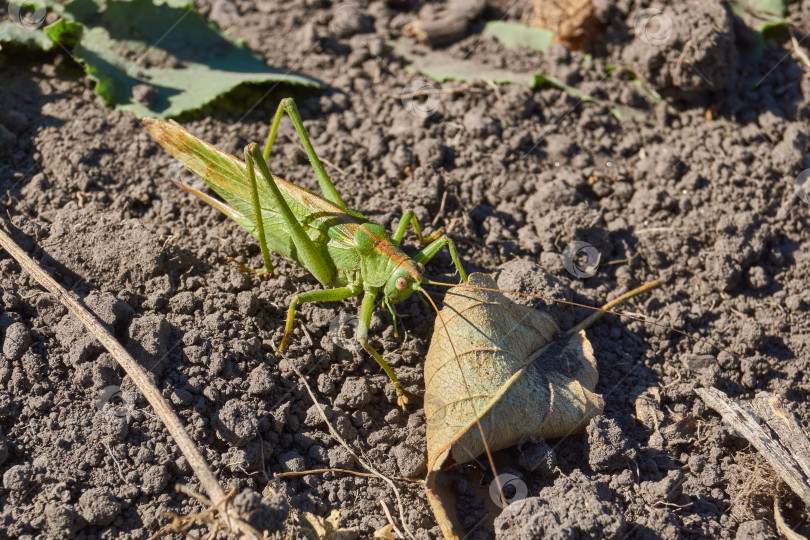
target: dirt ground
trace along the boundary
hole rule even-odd
[[[417,14],[418,2],[359,2],[199,0],[196,7],[275,64],[319,78],[330,88],[306,93],[284,87],[246,92],[182,120],[192,132],[238,156],[248,141],[263,140],[279,97],[295,95],[313,142],[348,205],[390,228],[406,208],[455,238],[467,271],[501,272],[500,284],[595,305],[651,279],[665,278],[665,286],[625,307],[626,311],[711,339],[737,356],[657,327],[610,316],[591,329],[606,412],[584,434],[497,452],[497,470],[520,477],[529,497],[511,504],[490,529],[477,526],[467,538],[775,538],[773,496],[783,499],[789,523],[808,533],[807,516],[750,446],[696,397],[695,387],[714,386],[740,399],[765,390],[779,394],[805,425],[810,425],[810,282],[810,196],[797,190],[793,180],[810,165],[810,71],[786,40],[768,43],[758,56],[754,35],[719,2],[702,0],[666,7],[671,32],[656,41],[634,35],[634,16],[643,8],[667,6],[659,2],[597,2],[603,35],[584,52],[509,50],[477,32],[445,49],[447,54],[517,71],[550,74],[602,100],[643,110],[650,122],[615,118],[604,105],[583,102],[553,88],[534,93],[524,86],[428,81],[434,88],[461,90],[408,101],[399,96],[419,80],[387,46]],[[387,485],[376,479],[331,472],[273,478],[277,474],[329,467],[361,470],[333,439],[292,368],[303,371],[337,431],[387,476],[424,477],[426,464],[422,364],[435,314],[415,298],[397,306],[406,335],[394,338],[390,314],[379,308],[370,332],[412,397],[406,414],[397,409],[394,391],[371,357],[354,351],[341,324],[357,312],[359,301],[302,306],[288,356],[275,357],[291,293],[320,287],[308,272],[275,256],[276,274],[266,282],[241,274],[226,256],[260,267],[259,246],[238,226],[168,182],[189,177],[134,119],[102,105],[80,68],[68,56],[2,52],[0,179],[3,221],[20,243],[98,314],[143,365],[180,414],[222,483],[243,492],[238,501],[256,524],[295,538],[299,514],[340,511],[343,525],[359,527],[363,539],[388,522],[382,502],[396,515],[396,500]],[[148,538],[169,521],[161,512],[192,513],[203,507],[172,488],[178,481],[199,489],[188,464],[145,401],[111,358],[59,304],[2,252],[0,259],[0,538]],[[312,190],[318,184],[287,120],[270,162],[275,173]],[[471,493],[493,479],[485,460],[459,470],[460,508],[469,531],[485,516],[486,506]],[[408,525],[419,539],[441,536],[420,484],[399,481]],[[574,240],[591,243],[602,257],[595,275],[583,279],[566,271],[559,253]],[[810,32],[810,0],[788,5],[798,40]],[[603,70],[616,65],[631,67],[666,101],[653,105],[624,72]],[[454,279],[450,258],[444,252],[429,264],[429,276]],[[551,308],[565,329],[587,315],[587,309]],[[522,9],[503,10],[508,20],[519,20]]]

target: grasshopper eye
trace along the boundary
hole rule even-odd
[[[407,281],[404,277],[400,277],[396,279],[395,285],[398,290],[404,290],[407,286]]]

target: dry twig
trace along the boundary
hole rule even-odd
[[[96,316],[74,298],[18,246],[4,231],[0,228],[0,246],[4,249],[42,286],[59,300],[73,316],[79,319],[93,336],[106,348],[136,385],[155,411],[186,458],[204,488],[219,511],[220,519],[228,530],[238,533],[243,538],[259,540],[261,536],[259,532],[241,519],[196,446],[185,430],[181,421],[168,403],[150,381],[147,373],[106,329]]]

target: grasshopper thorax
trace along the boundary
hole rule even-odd
[[[396,246],[392,242],[386,231],[381,226],[371,223],[364,223],[355,229],[354,238],[355,247],[362,258],[362,266],[363,282],[374,287],[381,287],[386,301],[390,305],[406,299],[415,291],[419,289],[423,279],[424,265],[409,258]]]

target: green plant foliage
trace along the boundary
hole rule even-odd
[[[642,111],[616,105],[596,98],[575,87],[569,85],[558,79],[548,75],[517,72],[506,69],[488,67],[473,60],[464,59],[459,60],[444,52],[432,51],[426,55],[422,55],[413,44],[405,40],[399,40],[391,44],[394,52],[410,62],[408,69],[425,75],[440,82],[451,80],[462,81],[485,80],[498,84],[508,83],[525,85],[536,91],[554,87],[585,103],[592,103],[606,107],[609,112],[618,119],[630,118],[634,120],[654,124]]]
[[[732,10],[739,17],[750,27],[761,33],[764,33],[774,28],[784,26],[786,23],[784,19],[785,7],[785,2],[781,0],[731,0],[729,3]]]
[[[231,40],[183,0],[111,0],[104,3],[96,0],[74,0],[61,9],[61,18],[41,31],[35,29],[20,37],[9,34],[15,44],[44,49],[60,43],[84,67],[87,73],[96,83],[96,90],[105,102],[119,110],[131,112],[140,117],[170,118],[198,109],[242,84],[278,82],[316,87],[322,86],[321,82],[311,77],[266,65],[263,58],[249,49],[244,42]],[[0,43],[3,34],[0,26]]]
[[[539,28],[533,28],[523,24],[504,21],[491,21],[486,23],[483,33],[492,35],[505,47],[511,49],[519,47],[526,47],[543,52],[547,51],[551,44],[553,34],[550,30]]]

